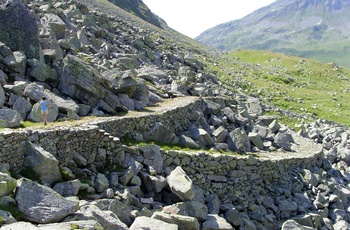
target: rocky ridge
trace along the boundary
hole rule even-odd
[[[29,1],[26,6],[22,0],[12,0],[2,2],[0,16],[7,19],[1,21],[1,28],[6,28],[0,32],[0,83],[0,119],[3,127],[17,127],[20,120],[40,121],[41,117],[36,104],[42,96],[46,96],[54,108],[49,113],[49,120],[54,121],[58,119],[77,119],[82,116],[91,115],[103,116],[116,114],[121,111],[141,110],[144,106],[149,106],[168,98],[187,95],[205,95],[212,96],[225,93],[215,76],[205,72],[203,63],[197,57],[195,48],[188,49],[175,40],[169,41],[168,33],[124,11],[108,1],[99,2],[93,1],[57,1],[53,2],[39,1]]]

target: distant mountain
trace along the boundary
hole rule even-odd
[[[239,20],[236,20],[221,24],[204,32],[195,39],[209,46],[224,50],[231,50],[243,48],[261,50],[266,50],[304,57],[312,58],[322,62],[337,62],[338,64],[350,67],[350,0],[279,0],[271,4],[258,10]]]

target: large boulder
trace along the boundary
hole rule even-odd
[[[179,143],[179,139],[174,132],[169,129],[168,127],[163,124],[159,122],[156,122],[150,130],[145,134],[144,135],[145,140],[150,141],[155,141],[159,143],[172,144],[177,144]]]
[[[137,217],[129,229],[132,230],[137,230],[141,229],[154,230],[164,229],[171,230],[178,230],[178,226],[174,224],[171,224],[164,222],[163,221],[151,218],[142,216],[138,217]]]
[[[11,109],[0,109],[0,127],[5,128],[9,128],[18,127],[20,124],[21,119],[22,119],[20,114],[16,111]]]
[[[83,214],[84,218],[97,220],[96,221],[106,230],[111,230],[115,229],[122,230],[127,230],[128,226],[121,221],[120,220],[115,214],[110,211],[103,211],[96,206],[94,205],[85,205],[80,208],[80,212]]]
[[[89,105],[93,107],[97,105],[100,100],[102,99],[113,109],[121,103],[115,101],[119,98],[107,89],[110,87],[107,80],[101,76],[99,72],[83,60],[71,55],[67,55],[67,57],[63,61],[63,70],[61,75],[60,80],[59,90],[63,93],[70,96],[73,99],[77,99],[84,103]]]
[[[21,179],[18,184],[15,195],[15,199],[18,205],[18,209],[23,213],[23,217],[24,219],[34,223],[51,223],[60,222],[64,218],[69,215],[77,211],[79,207],[78,202],[66,199],[50,188],[26,179]]]
[[[57,75],[56,71],[52,69],[47,65],[43,62],[40,61],[36,59],[31,59],[27,61],[29,67],[27,71],[27,74],[35,79],[40,82],[43,82],[48,81],[48,82],[57,80]]]
[[[136,74],[132,71],[129,71],[121,72],[117,70],[113,70],[106,73],[104,73],[104,78],[108,81],[108,85],[111,87],[111,91],[116,94],[125,94],[131,97],[135,91],[137,87],[137,82],[134,78]]]
[[[22,120],[26,120],[32,108],[32,104],[27,100],[23,97],[19,96],[16,100],[14,104],[13,105],[13,109],[15,110],[21,115],[22,119]]]
[[[26,151],[23,164],[24,168],[30,168],[34,170],[40,177],[41,181],[45,183],[52,184],[55,182],[61,181],[62,179],[59,169],[58,165],[59,163],[57,159],[50,153],[46,151],[41,147],[33,144],[27,141],[26,146]]]
[[[172,214],[161,212],[158,211],[154,213],[151,218],[161,220],[168,223],[175,224],[180,228],[178,229],[191,230],[196,230],[200,229],[200,225],[198,220],[196,218],[187,216]]]
[[[10,71],[13,71],[22,75],[25,75],[26,67],[26,57],[23,53],[19,51],[16,51],[12,53],[5,57],[4,63]]]
[[[48,29],[51,30],[51,35],[55,35],[53,36],[57,38],[55,39],[60,39],[64,38],[65,34],[65,31],[67,27],[66,25],[59,16],[56,16],[58,15],[47,13],[49,14],[45,14],[41,19],[41,24]]]
[[[195,192],[193,184],[191,180],[188,176],[179,165],[178,167],[177,167],[173,170],[167,178],[166,177],[169,186],[172,192],[176,195],[182,200],[184,201],[189,200],[193,200],[195,196]]]
[[[39,59],[39,33],[37,20],[33,16],[33,15],[26,6],[24,1],[20,0],[10,0],[6,1],[0,1],[0,28],[2,28],[0,31],[0,40],[13,50],[16,51],[21,51],[25,54],[27,58],[35,58]]]
[[[208,209],[206,205],[200,202],[196,201],[187,201],[185,202],[181,202],[174,204],[170,206],[167,206],[163,208],[163,212],[171,214],[174,214],[188,216],[194,217],[198,219],[198,221],[202,222],[208,219]]]

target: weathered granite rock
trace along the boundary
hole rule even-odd
[[[122,203],[121,201],[114,199],[103,199],[92,202],[91,204],[95,205],[101,209],[102,210],[106,211],[110,211],[117,215],[120,220],[124,223],[129,226],[131,225],[135,217],[132,213],[132,209],[131,207],[127,205]]]
[[[38,61],[40,60],[35,59],[31,59],[27,61],[27,62],[29,66],[27,72],[27,74],[31,77],[35,78],[37,81],[42,82],[50,82],[57,80],[57,75],[56,71],[50,68],[51,67],[47,65],[43,62]]]
[[[13,109],[17,111],[21,116],[22,120],[26,120],[32,108],[32,105],[29,101],[22,97],[18,97],[13,105]]]
[[[0,216],[3,220],[3,224],[7,225],[8,224],[16,223],[17,221],[12,215],[10,212],[6,211],[0,210]]]
[[[39,224],[38,227],[39,230],[71,230],[74,226],[74,228],[90,230],[93,230],[101,228],[102,229],[103,228],[97,221],[93,220],[79,220],[77,221],[73,221],[57,223],[49,224]]]
[[[315,229],[310,227],[309,227],[298,224],[296,221],[293,220],[289,220],[284,223],[283,224],[281,229],[284,230],[310,230]]]
[[[4,105],[5,101],[5,93],[1,85],[0,86],[0,108]]]
[[[61,221],[62,219],[78,210],[78,203],[66,199],[61,196],[53,190],[45,186],[43,186],[29,180],[21,179],[18,184],[15,195],[15,199],[18,205],[19,210],[23,213],[25,219],[34,223],[52,223]]]
[[[143,156],[144,159],[143,162],[145,165],[153,167],[159,175],[162,172],[163,168],[163,159],[162,155],[160,151],[161,150],[159,146],[155,145],[148,144],[146,145],[140,145],[139,148],[140,151]]]
[[[176,144],[179,142],[179,138],[175,135],[175,133],[166,126],[159,122],[156,122],[150,130],[145,134],[144,135],[145,140],[150,141],[156,141],[160,143],[171,144]]]
[[[223,218],[215,214],[209,214],[207,220],[203,222],[202,226],[202,230],[233,230],[234,228]]]
[[[53,184],[55,182],[61,181],[62,179],[59,169],[58,165],[59,163],[57,159],[50,153],[46,151],[41,147],[37,145],[33,144],[29,142],[26,142],[26,151],[24,159],[23,166],[25,168],[30,168],[36,172],[40,177],[43,183]]]
[[[154,213],[151,218],[161,220],[168,223],[172,224],[176,224],[180,230],[182,229],[185,230],[198,230],[200,229],[200,225],[197,219],[193,217],[183,216],[184,215],[169,214],[157,211],[157,212]]]
[[[147,217],[144,217],[140,216],[142,217],[137,217],[129,229],[132,230],[146,229],[151,230],[167,229],[168,230],[178,230],[178,226],[174,224],[170,224],[163,221]]]
[[[81,180],[76,179],[76,180],[64,182],[56,183],[53,188],[56,192],[65,197],[72,196],[76,196],[78,193],[82,185],[80,181]]]
[[[92,219],[96,220],[103,228],[103,229],[110,230],[114,229],[127,230],[128,226],[121,221],[120,220],[113,212],[109,211],[103,211],[96,206],[94,205],[85,205],[80,208],[81,212],[85,218]]]
[[[164,207],[163,210],[166,213],[182,215],[195,217],[196,218],[200,221],[204,221],[207,219],[208,215],[208,209],[206,205],[197,201],[187,201],[185,202],[181,202],[174,204],[173,205]]]
[[[0,127],[7,128],[11,128],[18,127],[22,118],[20,114],[16,111],[11,109],[0,109]]]
[[[66,28],[68,27],[66,25],[58,15],[48,13],[48,14],[43,15],[42,19],[41,17],[42,22],[40,23],[46,27],[51,30],[52,34],[57,38],[55,39],[60,39],[64,38]]]
[[[10,194],[17,185],[17,183],[16,179],[12,178],[9,174],[0,172],[0,197],[2,197]]]
[[[5,58],[4,62],[5,64],[10,70],[20,74],[24,76],[26,71],[26,57],[22,52],[18,51],[14,51],[14,52],[7,56]]]
[[[173,193],[177,195],[180,199],[184,201],[188,200],[192,200],[195,196],[193,184],[191,180],[183,170],[183,169],[179,166],[174,169],[166,179],[170,188]]]
[[[8,230],[24,230],[22,229],[31,230],[38,230],[39,228],[35,226],[37,225],[32,224],[29,222],[20,221],[20,222],[13,223],[2,226],[1,229]]]
[[[94,182],[94,187],[98,193],[101,193],[105,191],[109,186],[109,182],[105,175],[100,173],[98,173]]]
[[[24,2],[20,0],[13,0],[9,1],[2,2],[0,9],[0,18],[1,28],[3,28],[0,32],[0,41],[4,42],[11,50],[16,51],[18,50],[23,52],[29,58],[39,58],[39,49],[38,28],[38,24],[32,13],[28,9]]]

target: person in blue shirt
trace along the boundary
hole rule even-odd
[[[52,108],[52,106],[49,106],[47,103],[46,99],[47,99],[46,97],[42,97],[42,100],[40,102],[41,109],[41,113],[43,117],[44,123],[44,125],[47,125],[47,118],[48,112],[48,108]]]

